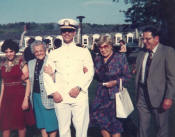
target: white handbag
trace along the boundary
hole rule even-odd
[[[116,98],[116,117],[119,118],[127,118],[130,113],[134,110],[134,106],[133,105],[130,97],[128,93],[127,89],[122,86],[122,79],[120,79],[119,92],[118,92],[115,94]]]

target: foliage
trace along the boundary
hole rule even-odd
[[[30,23],[18,22],[20,23],[8,24],[4,25],[0,25],[0,40],[9,39],[9,38],[14,39],[18,39],[19,41],[22,31],[23,33],[24,25],[28,26],[27,27],[27,35],[33,35],[31,36],[42,35],[40,36],[47,35],[59,35],[60,33],[59,27],[58,24],[54,23],[40,23],[28,22]],[[87,23],[83,24],[83,33],[86,34],[103,33],[120,32],[126,31],[126,28],[129,28],[130,26],[129,24],[117,25],[112,24],[110,25],[104,25],[94,24]]]
[[[143,26],[148,24],[151,25],[149,24],[156,25],[160,25],[161,21],[161,13],[159,12],[160,10],[160,0],[151,0],[147,1],[140,1],[134,2],[132,7],[128,9],[126,13],[125,12],[126,18],[127,23],[128,21],[132,22],[133,26],[136,27]]]
[[[132,7],[128,9],[125,13],[127,22],[131,22],[133,28],[134,27],[143,27],[147,25],[154,25],[158,27],[161,31],[161,33],[163,40],[166,43],[171,45],[172,46],[174,45],[175,41],[174,36],[175,38],[175,13],[174,15],[175,0],[123,0],[126,2],[124,3],[130,2],[132,5]],[[113,0],[114,2],[118,2],[120,0]]]
[[[160,11],[161,7],[161,5],[160,0],[124,0],[126,4],[127,3],[130,2],[132,6],[126,11],[124,11],[126,17],[125,21],[127,22],[131,22],[133,27],[135,28],[135,27],[139,28],[137,27],[143,26],[148,24],[151,25],[160,25],[161,23],[162,15]],[[120,0],[114,0],[113,1],[117,2]]]

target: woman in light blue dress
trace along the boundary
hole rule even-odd
[[[31,60],[28,62],[29,72],[29,77],[31,85],[31,99],[32,101],[35,114],[36,121],[36,125],[38,129],[40,129],[42,136],[43,137],[56,137],[57,132],[58,128],[58,123],[57,118],[55,112],[54,106],[54,102],[52,96],[47,96],[44,86],[43,79],[43,72],[45,63],[47,59],[46,52],[46,46],[44,42],[40,41],[34,41],[31,45],[31,50],[34,55],[35,55],[35,59]]]

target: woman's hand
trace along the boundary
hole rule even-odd
[[[49,65],[45,66],[44,67],[44,72],[51,76],[53,76],[54,73],[51,66]]]
[[[29,104],[28,97],[24,97],[24,99],[22,105],[22,109],[23,111],[28,109],[29,108]]]
[[[103,83],[103,87],[104,86],[108,88],[114,87],[117,83],[117,81],[115,80],[114,80],[107,82]]]
[[[24,72],[21,76],[21,80],[24,81],[28,79],[29,79],[29,74],[24,74]]]
[[[84,75],[87,71],[88,73],[88,68],[85,66],[84,65],[83,69]]]

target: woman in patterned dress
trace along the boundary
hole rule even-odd
[[[1,62],[1,75],[2,81],[1,85],[0,106],[0,129],[2,132],[2,136],[5,137],[10,137],[10,131],[13,130],[18,130],[18,136],[21,137],[25,137],[26,133],[26,127],[27,125],[31,126],[31,125],[35,124],[35,122],[33,112],[30,106],[29,100],[30,90],[30,83],[28,77],[28,68],[26,63],[24,62],[22,57],[18,56],[16,56],[16,54],[19,50],[17,43],[11,40],[5,40],[5,41],[2,46],[1,50],[5,53],[6,59],[2,64]],[[23,79],[23,78],[25,74],[26,79]]]
[[[95,78],[98,82],[96,96],[92,104],[91,115],[90,114],[91,120],[91,124],[96,126],[100,128],[102,136],[105,137],[119,137],[121,136],[121,132],[123,132],[122,123],[120,119],[116,118],[115,97],[115,93],[118,92],[119,82],[120,77],[123,81],[124,84],[129,77],[130,79],[130,75],[128,67],[128,63],[126,58],[124,54],[116,53],[113,50],[113,46],[111,38],[108,36],[102,36],[99,38],[98,45],[101,54],[95,58],[94,65],[95,63]]]

